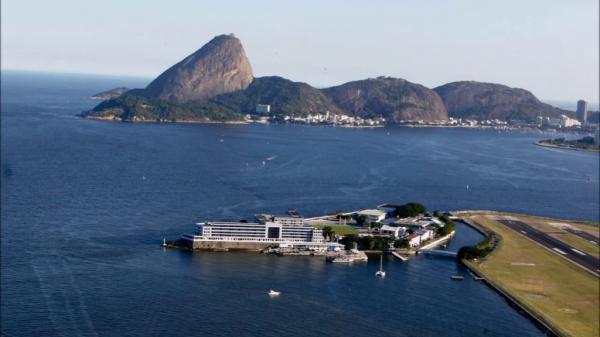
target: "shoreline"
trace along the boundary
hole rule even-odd
[[[225,121],[203,120],[177,120],[173,121],[169,120],[162,121],[150,120],[130,120],[124,121],[117,117],[85,116],[79,114],[75,115],[84,119],[110,122],[160,124],[210,124],[233,125],[246,125],[257,124],[268,125],[272,124],[281,125],[291,125],[317,127],[326,127],[350,129],[374,129],[390,127],[415,128],[429,128],[452,129],[486,130],[505,131],[531,130],[536,131],[545,131],[534,127],[506,126],[501,126],[479,125],[475,126],[459,125],[443,125],[411,124],[389,124],[367,125],[347,125],[325,124],[295,123],[287,123],[252,121],[243,120]],[[592,152],[600,152],[600,150],[588,149],[581,149],[547,145],[545,144],[538,144],[536,141],[535,145],[543,146],[577,150]],[[567,130],[570,132],[578,133],[578,130]]]
[[[512,307],[533,323],[544,332],[548,336],[562,337],[571,336],[559,323],[551,321],[552,316],[546,317],[548,312],[539,312],[534,305],[520,298],[514,293],[510,285],[503,286],[498,283],[498,279],[490,276],[480,265],[486,262],[486,260],[495,258],[500,251],[506,239],[492,228],[475,220],[466,218],[469,214],[481,216],[490,215],[528,216],[529,215],[508,212],[492,211],[456,211],[451,213],[458,218],[454,221],[459,221],[482,233],[487,240],[494,237],[498,240],[494,244],[490,253],[480,258],[468,259],[460,258],[459,262],[468,269],[475,279],[483,281],[487,286],[499,295]],[[579,220],[570,220],[567,222],[579,223],[589,225],[598,226],[598,224]],[[541,219],[566,222],[568,220],[544,217],[537,217]],[[538,244],[532,240],[534,246],[538,248]],[[582,267],[586,272],[590,272],[586,268]],[[548,249],[540,245],[539,248]]]
[[[200,120],[183,120],[167,121],[145,120],[133,120],[123,121],[122,119],[114,117],[87,116],[86,116],[76,115],[84,119],[99,121],[119,123],[133,123],[156,124],[212,124],[235,125],[246,125],[251,123],[242,120],[240,121],[222,121]]]
[[[536,141],[534,144],[538,146],[544,147],[561,149],[588,152],[600,152],[600,148],[596,149],[590,148],[592,149],[580,148],[574,147],[557,144],[551,144],[544,142],[540,141]]]
[[[509,292],[498,285],[484,272],[471,261],[464,259],[459,259],[458,262],[464,266],[476,277],[505,300],[513,308],[529,320],[547,335],[553,337],[564,337],[568,336],[562,330],[548,322],[540,315],[536,314]],[[493,235],[499,236],[492,231],[470,220],[458,216],[459,219],[457,220],[474,229],[479,232],[487,238]],[[483,258],[483,260],[494,254],[501,243],[497,242],[489,255]],[[557,333],[557,330],[561,331],[561,335]]]

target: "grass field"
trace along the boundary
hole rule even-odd
[[[581,237],[563,230],[560,227],[561,223],[592,234],[598,237],[600,228],[598,224],[594,224],[576,221],[564,220],[559,220],[541,217],[518,215],[506,213],[507,215],[516,216],[527,223],[533,226],[541,231],[546,233],[553,237],[565,242],[582,251],[596,256],[600,251],[598,246]]]
[[[469,265],[482,273],[484,277],[499,287],[537,316],[540,317],[561,334],[568,336],[579,336],[586,337],[599,336],[599,314],[599,292],[600,282],[598,278],[575,265],[484,215],[471,215],[469,218],[496,233],[501,237],[501,241],[494,251],[483,260],[470,262]]]
[[[345,235],[350,234],[356,234],[358,233],[356,229],[350,226],[346,225],[319,225],[317,224],[312,226],[319,229],[323,229],[323,227],[327,226],[331,227],[333,231],[337,234]]]

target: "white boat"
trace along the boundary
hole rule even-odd
[[[275,291],[271,289],[270,290],[268,293],[269,296],[279,296],[281,293],[277,291]]]
[[[386,273],[387,272],[383,271],[382,266],[382,256],[384,255],[381,255],[380,258],[380,269],[374,274],[378,277],[384,278],[386,274]]]

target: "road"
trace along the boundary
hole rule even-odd
[[[599,276],[600,272],[600,261],[597,256],[590,255],[575,248],[536,229],[521,221],[511,220],[497,220],[497,221],[519,233],[533,240],[543,246],[571,261],[581,266]]]

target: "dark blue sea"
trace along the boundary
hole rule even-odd
[[[135,124],[84,120],[75,115],[94,106],[89,95],[118,86],[141,87],[148,82],[144,79],[25,73],[2,71],[1,120],[2,205],[1,220],[1,331],[3,336],[451,336],[542,336],[537,328],[485,285],[472,279],[467,271],[448,258],[418,256],[406,264],[390,258],[383,261],[388,275],[384,280],[373,277],[379,261],[345,266],[326,264],[322,258],[268,256],[251,253],[193,253],[159,248],[163,238],[172,239],[192,230],[194,220],[251,218],[257,212],[283,212],[292,207],[309,216],[335,211],[373,207],[384,202],[401,203],[417,200],[432,209],[495,209],[564,218],[599,221],[599,154],[543,148],[532,142],[557,135],[484,130],[413,128],[353,129],[275,125]],[[461,224],[449,250],[479,241],[480,234]],[[271,299],[265,294],[271,288],[283,291],[282,297]],[[466,275],[464,282],[450,282],[450,275]]]

